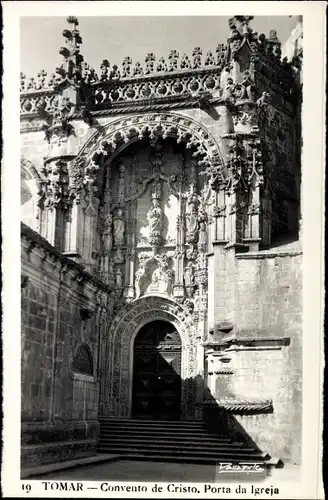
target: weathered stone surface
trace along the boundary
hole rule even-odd
[[[22,233],[22,266],[28,279],[26,286],[22,290],[22,370],[21,374],[22,390],[22,443],[24,443],[22,454],[22,463],[27,464],[47,463],[58,460],[64,460],[86,454],[94,453],[99,432],[99,425],[97,421],[98,405],[97,363],[98,345],[92,329],[85,329],[81,332],[85,321],[81,320],[81,308],[93,311],[98,307],[95,298],[95,291],[99,291],[89,275],[89,284],[85,284],[82,291],[76,282],[70,280],[70,288],[64,289],[69,277],[66,273],[60,282],[57,278],[57,266],[64,264],[65,258],[55,260],[55,251],[48,247],[48,253],[43,265],[43,274],[39,274],[40,265],[37,248],[47,243],[40,240],[38,247],[32,250],[34,260],[29,258],[24,249],[29,239],[35,239],[35,235],[26,228]],[[93,360],[93,372],[90,377],[74,373],[72,364],[77,348],[82,343],[89,345]],[[51,446],[52,441],[59,444]],[[76,271],[81,272],[76,265]]]
[[[204,61],[198,48],[194,51],[192,63],[172,50],[169,61],[154,62],[154,55],[148,54],[144,69],[125,60],[122,70],[102,64],[100,77],[76,57],[76,48],[81,42],[76,29],[64,62],[58,72],[57,95],[53,96],[53,84],[22,83],[21,111],[23,192],[22,217],[37,232],[22,229],[22,460],[29,464],[61,460],[95,452],[98,414],[130,417],[133,381],[133,342],[138,329],[151,320],[171,321],[182,338],[182,380],[181,419],[202,418],[203,399],[220,414],[220,422],[228,432],[243,434],[274,455],[298,464],[301,453],[301,431],[302,257],[300,252],[280,251],[279,238],[298,238],[300,211],[300,68],[281,60],[280,41],[258,37],[249,26],[250,17],[238,16],[230,20],[232,38]],[[76,92],[75,75],[80,74],[87,89],[92,84],[92,98],[83,100]],[[86,357],[83,374],[74,370],[81,346]],[[277,254],[262,251],[276,242]]]

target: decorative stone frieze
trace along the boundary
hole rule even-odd
[[[32,77],[27,83],[25,75],[21,74],[21,114],[27,116],[36,115],[40,112],[53,114],[57,106],[53,97],[58,86],[68,83],[77,89],[79,98],[77,104],[81,109],[83,118],[90,122],[91,112],[131,103],[142,103],[167,100],[184,99],[197,96],[202,100],[204,96],[216,95],[240,99],[245,89],[248,96],[255,96],[254,77],[264,78],[276,87],[280,92],[285,93],[291,87],[295,68],[285,59],[281,61],[280,43],[273,31],[268,36],[262,35],[258,36],[249,26],[251,16],[236,16],[230,20],[231,35],[226,45],[218,45],[215,57],[212,51],[203,52],[201,48],[195,46],[191,59],[185,54],[179,55],[176,50],[171,50],[167,63],[161,56],[157,63],[154,53],[146,54],[144,69],[138,61],[133,68],[131,57],[125,57],[121,68],[105,60],[101,64],[99,74],[84,61],[80,51],[81,38],[77,29],[78,21],[72,17],[67,20],[74,29],[64,30],[65,46],[59,50],[65,61],[47,81],[45,71],[40,71],[37,81]],[[249,53],[250,66],[244,73],[243,83],[236,81],[233,65],[239,61],[240,53],[246,46]],[[228,79],[234,89],[231,93],[223,82]],[[250,76],[254,83],[249,85]]]

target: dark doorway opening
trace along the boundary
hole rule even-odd
[[[172,324],[165,321],[154,321],[141,328],[137,335],[134,345],[133,386],[132,417],[139,419],[164,420],[180,420],[181,394],[181,341],[180,336]]]

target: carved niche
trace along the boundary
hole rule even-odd
[[[171,296],[172,294],[174,279],[174,272],[171,267],[172,263],[170,257],[166,254],[152,256],[147,254],[140,254],[139,259],[139,268],[136,274],[135,286],[136,288],[136,299],[143,295],[155,293]]]
[[[117,208],[115,215],[113,219],[114,239],[114,246],[117,248],[123,247],[124,243],[125,227],[125,223],[124,212],[122,208]]]

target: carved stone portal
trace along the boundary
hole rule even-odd
[[[155,320],[161,320],[169,322],[175,327],[181,338],[182,349],[181,372],[181,419],[192,419],[196,418],[197,401],[195,394],[191,394],[198,382],[197,375],[196,337],[195,325],[191,318],[187,308],[165,298],[152,296],[135,300],[122,308],[113,319],[108,335],[109,341],[106,345],[107,350],[104,354],[103,377],[101,382],[103,387],[101,391],[102,397],[100,404],[100,414],[126,417],[131,416],[132,402],[133,361],[132,356],[134,340],[141,327]]]

